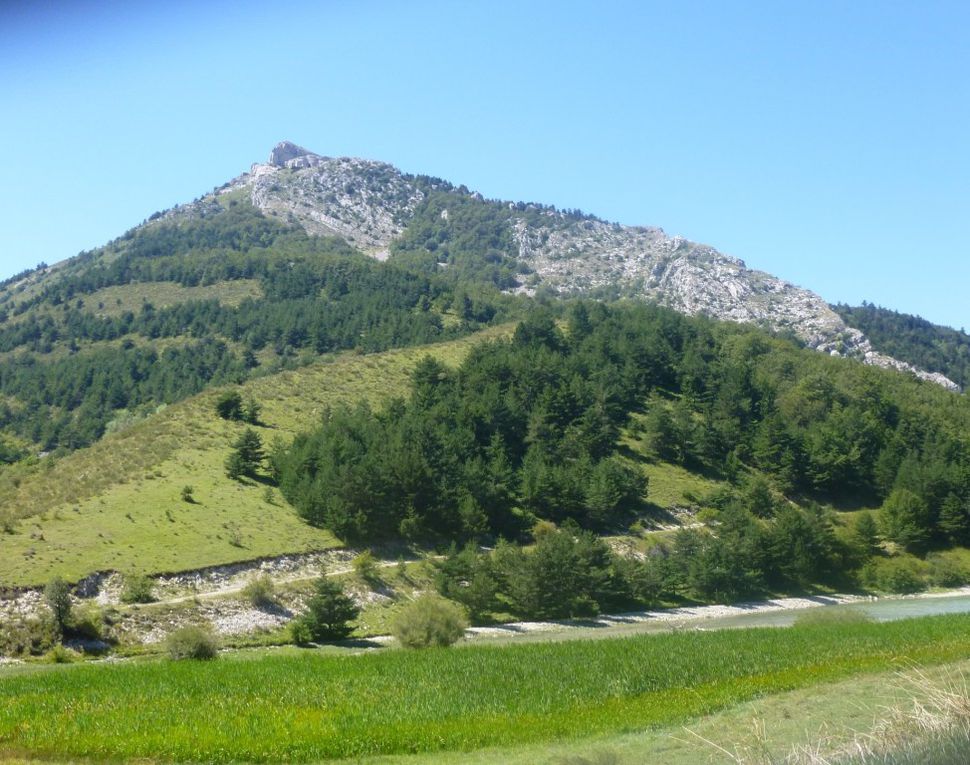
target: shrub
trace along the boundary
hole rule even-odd
[[[74,661],[78,658],[78,654],[74,651],[67,648],[61,644],[56,644],[46,653],[44,657],[47,662],[57,664],[66,663],[70,663]]]
[[[180,496],[182,501],[191,504],[195,503],[194,492],[194,488],[190,485],[185,485],[181,490]]]
[[[451,645],[462,637],[468,624],[464,611],[458,604],[435,595],[423,595],[410,603],[401,610],[394,619],[391,626],[393,634],[402,645],[408,648],[442,647]]]
[[[125,603],[147,603],[151,602],[155,599],[153,593],[153,583],[150,577],[143,575],[130,575],[125,577],[124,584],[120,597],[121,601]]]
[[[377,577],[377,565],[376,558],[370,550],[364,550],[353,559],[352,566],[357,576],[361,579],[367,582],[373,582]]]
[[[103,641],[105,620],[103,612],[95,604],[89,604],[79,612],[75,611],[69,626],[68,631],[72,637],[90,641]]]
[[[243,596],[255,607],[265,607],[275,604],[275,586],[273,581],[268,575],[264,574],[259,576],[254,576],[242,591]]]
[[[936,553],[928,556],[926,560],[928,567],[928,580],[931,585],[939,587],[960,587],[970,582],[970,572],[964,564],[955,556],[947,553]]]
[[[345,639],[353,630],[353,621],[359,616],[359,608],[336,580],[323,576],[315,584],[315,593],[308,603],[306,613],[296,621],[302,623],[302,627],[293,627],[294,641],[303,644],[313,641],[327,641]]]
[[[902,594],[918,592],[924,589],[926,585],[923,576],[923,566],[915,559],[908,557],[896,557],[885,559],[875,559],[865,566],[862,572],[862,580],[867,586],[888,592]]]
[[[39,655],[51,649],[57,642],[59,636],[51,618],[29,618],[5,622],[0,629],[0,655],[11,656],[22,656]]]
[[[215,637],[206,629],[196,626],[187,626],[170,633],[165,642],[167,653],[172,660],[182,660],[186,659],[207,660],[216,658],[218,651],[218,647]]]
[[[304,646],[313,642],[313,638],[309,627],[304,619],[299,618],[292,621],[289,626],[291,639],[295,644]]]

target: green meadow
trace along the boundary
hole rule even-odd
[[[65,457],[5,471],[0,479],[0,508],[14,508],[18,516],[8,533],[0,534],[0,583],[10,586],[41,585],[57,574],[72,581],[95,571],[111,569],[124,572],[161,573],[332,547],[340,543],[330,532],[307,525],[277,492],[256,481],[242,483],[226,478],[223,466],[232,442],[246,426],[219,419],[213,407],[223,389],[214,389],[173,405]],[[457,364],[474,343],[510,332],[510,327],[499,327],[456,341],[368,355],[345,353],[325,357],[311,365],[251,380],[240,387],[243,397],[253,396],[262,406],[258,430],[267,445],[277,438],[285,441],[316,423],[327,407],[365,400],[378,407],[389,397],[406,394],[412,368],[427,353],[449,364]],[[185,485],[192,486],[195,502],[183,502],[180,494]]]
[[[683,723],[760,696],[878,671],[958,661],[970,657],[970,614],[875,624],[829,624],[782,629],[676,633],[591,642],[583,641],[490,647],[480,646],[412,652],[397,650],[342,656],[292,650],[233,654],[210,663],[146,661],[109,665],[51,666],[8,671],[0,683],[0,753],[55,758],[136,759],[187,761],[309,762],[337,758],[443,751],[464,751],[620,734]]]

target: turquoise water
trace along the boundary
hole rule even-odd
[[[961,594],[952,596],[924,598],[884,598],[872,601],[864,601],[836,606],[819,606],[823,608],[837,607],[841,610],[850,611],[862,611],[877,621],[890,621],[907,618],[934,615],[970,612],[970,595]],[[801,614],[816,608],[810,608],[762,613],[743,614],[699,620],[690,623],[703,628],[712,629],[767,626],[790,626]]]

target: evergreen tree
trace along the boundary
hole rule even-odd
[[[360,609],[346,593],[338,582],[330,577],[322,576],[315,582],[313,595],[309,600],[305,614],[299,617],[299,624],[303,627],[301,631],[313,641],[331,641],[343,639],[350,635],[354,628],[353,622],[359,615]]]
[[[941,507],[938,524],[941,532],[946,535],[947,539],[954,544],[964,545],[970,542],[970,510],[965,502],[956,494],[952,492],[947,495]]]
[[[255,478],[262,465],[265,455],[262,445],[262,441],[258,433],[251,428],[247,428],[243,433],[233,444],[233,449],[228,458],[226,464],[227,475],[232,478],[237,479],[242,476]]]
[[[243,417],[243,403],[241,394],[236,390],[223,393],[216,402],[216,412],[222,419],[231,420],[241,420]]]
[[[912,552],[925,552],[931,537],[931,521],[930,510],[924,499],[908,489],[895,489],[886,500],[881,510],[883,528],[886,537]]]

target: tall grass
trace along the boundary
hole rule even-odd
[[[0,747],[41,756],[210,761],[303,762],[329,758],[439,750],[462,750],[628,731],[683,722],[745,699],[914,661],[929,664],[970,656],[970,615],[955,615],[879,624],[847,624],[738,631],[678,633],[601,641],[383,652],[350,658],[312,653],[260,656],[240,655],[207,665],[151,662],[109,666],[78,666],[9,677],[0,682]]]

